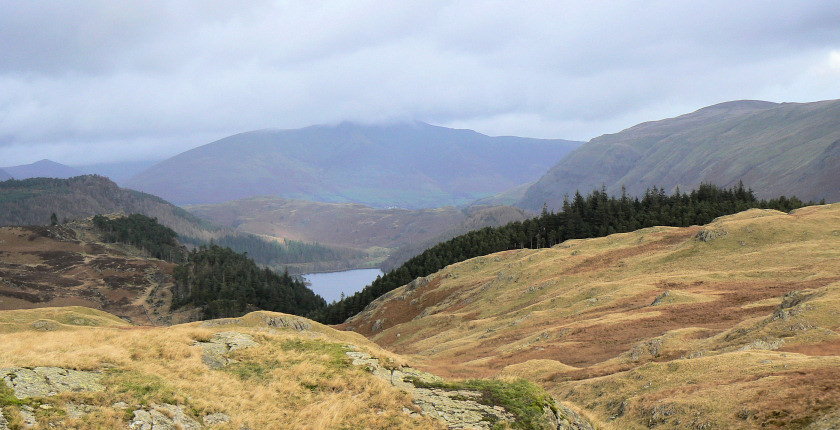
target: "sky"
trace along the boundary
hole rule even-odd
[[[840,3],[834,1],[681,1],[435,1],[260,1],[184,0],[148,1],[92,0],[55,1],[3,0],[0,4],[0,166],[30,163],[45,158],[71,165],[162,159],[235,133],[264,128],[288,129],[347,121],[370,123],[421,121],[443,126],[474,129],[485,134],[582,140],[618,131],[641,122],[671,117],[729,100],[758,99],[779,102],[805,102],[840,98]]]

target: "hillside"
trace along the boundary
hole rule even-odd
[[[359,204],[343,203],[324,203],[285,199],[271,196],[260,196],[211,205],[194,205],[185,207],[190,213],[219,225],[250,233],[282,239],[289,239],[368,252],[372,262],[379,263],[385,253],[390,254],[389,267],[396,265],[438,242],[471,230],[525,220],[528,216],[523,210],[509,206],[491,207],[475,207],[462,210],[452,207],[429,209],[377,209]]]
[[[435,245],[378,278],[361,290],[308,316],[321,322],[338,324],[362,311],[377,298],[418,278],[428,276],[447,266],[473,258],[507,250],[545,248],[570,239],[582,239],[605,236],[615,233],[630,232],[644,227],[663,226],[683,227],[707,223],[718,217],[732,214],[752,208],[771,209],[789,211],[805,205],[796,198],[783,198],[759,201],[751,191],[742,187],[724,189],[704,183],[697,190],[666,195],[662,189],[648,190],[642,198],[608,196],[606,192],[596,190],[584,197],[578,194],[564,206],[563,211],[555,213],[544,211],[540,216],[520,222],[514,222],[501,227],[489,227],[472,231]]]
[[[337,126],[315,126],[294,130],[261,130],[234,135],[180,154],[143,171],[126,182],[127,186],[157,195],[177,204],[217,203],[259,195],[272,195],[290,199],[343,203],[359,203],[379,208],[388,207],[421,208],[463,204],[533,181],[581,142],[504,137],[490,137],[468,130],[456,130],[419,123],[372,126],[343,123]]]
[[[94,215],[120,212],[127,213],[138,213],[157,218],[163,224],[171,228],[181,235],[200,237],[207,235],[208,226],[203,225],[201,220],[185,211],[155,196],[119,187],[109,179],[99,176],[90,175],[73,177],[69,179],[35,178],[23,180],[5,181],[0,184],[0,226],[19,225],[41,225],[49,223],[51,214],[56,213],[60,221],[66,219],[71,220],[87,218]]]
[[[12,179],[12,176],[4,170],[0,169],[0,181],[4,181],[8,179]]]
[[[204,428],[251,429],[283,428],[288,429],[392,428],[411,429],[475,428],[548,429],[576,421],[575,415],[555,403],[542,389],[526,381],[476,380],[465,387],[413,369],[403,358],[387,352],[358,334],[338,331],[305,319],[277,313],[257,312],[235,319],[216,320],[159,328],[134,326],[104,312],[77,307],[2,312],[0,320],[0,428],[65,428],[200,429]]]
[[[566,241],[549,249],[507,251],[461,262],[388,293],[343,327],[366,335],[386,349],[417,359],[424,367],[454,377],[517,375],[537,381],[559,399],[603,428],[830,428],[840,420],[840,339],[837,315],[840,311],[840,204],[807,207],[788,213],[757,209],[719,218],[707,225],[681,228],[657,227],[595,239]]]
[[[77,169],[46,159],[44,159],[30,164],[6,167],[1,168],[16,179],[25,179],[38,177],[59,178],[64,179],[84,174]]]
[[[170,311],[173,282],[172,275],[175,264],[143,257],[138,248],[103,243],[89,219],[56,226],[0,227],[0,310],[23,309],[63,306],[82,306],[103,310],[136,323],[158,325],[191,318],[189,308],[177,315]]]
[[[754,190],[759,198],[796,195],[804,200],[840,201],[840,104],[839,100],[808,103],[774,103],[755,101],[741,101],[718,104],[679,117],[640,124],[615,134],[607,134],[591,140],[561,160],[527,191],[518,206],[537,211],[547,202],[549,208],[560,208],[564,195],[606,186],[608,192],[619,193],[624,185],[629,195],[638,195],[651,186],[664,186],[668,192],[678,186],[683,189],[692,188],[704,181],[728,188],[741,181]]]
[[[304,273],[313,269],[332,270],[356,267],[368,256],[362,252],[297,242],[278,243],[275,239],[261,237],[213,225],[153,195],[119,187],[113,182],[101,176],[90,175],[65,179],[37,178],[0,182],[0,226],[23,225],[43,225],[50,222],[51,214],[55,213],[59,221],[82,219],[95,215],[121,212],[126,214],[137,213],[155,218],[162,224],[178,233],[180,242],[196,246],[212,241],[240,252],[246,252],[259,263],[271,266],[279,270],[289,267],[296,273]]]

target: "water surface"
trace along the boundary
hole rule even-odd
[[[349,296],[365,287],[373,281],[377,276],[383,273],[378,269],[355,269],[345,271],[326,273],[321,273],[307,274],[303,275],[306,280],[311,283],[310,288],[329,302],[335,301],[339,300],[342,292],[347,296]]]

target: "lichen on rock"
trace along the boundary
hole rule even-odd
[[[186,414],[181,405],[161,404],[163,405],[152,405],[151,410],[139,409],[134,411],[134,416],[129,425],[129,429],[134,430],[200,430],[201,426],[196,420]]]
[[[35,367],[34,369],[16,368],[0,368],[0,375],[8,386],[13,389],[16,398],[21,399],[32,397],[45,397],[67,392],[90,391],[95,392],[102,391],[106,388],[99,382],[102,375],[97,372],[72,370],[55,367]]]
[[[195,344],[202,348],[202,362],[212,369],[220,369],[236,361],[227,357],[230,352],[259,345],[250,335],[236,332],[222,332],[215,334],[211,340],[207,342],[196,342]]]

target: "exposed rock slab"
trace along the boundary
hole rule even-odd
[[[310,321],[302,318],[291,316],[277,316],[261,315],[261,323],[270,328],[289,328],[298,331],[306,331],[311,329],[312,325]],[[249,321],[247,321],[243,318],[221,318],[223,319],[208,320],[201,323],[201,327],[222,327],[232,325],[248,325]]]
[[[414,403],[420,408],[423,414],[442,421],[451,429],[490,429],[493,422],[514,421],[514,416],[498,406],[489,406],[476,401],[481,397],[481,393],[469,390],[450,390],[435,388],[426,388],[416,387],[412,381],[432,382],[441,381],[439,377],[408,367],[396,367],[390,368],[383,366],[380,360],[364,352],[350,351],[345,354],[353,360],[352,365],[364,367],[375,375],[388,381],[393,385],[411,394],[414,399]]]
[[[199,430],[203,427],[195,420],[183,412],[183,406],[179,405],[164,404],[162,405],[153,405],[151,410],[140,409],[134,411],[134,417],[128,426],[132,430]]]
[[[102,391],[106,388],[99,382],[102,375],[96,372],[71,370],[55,367],[38,367],[31,369],[13,367],[15,368],[0,368],[0,375],[8,386],[13,389],[16,398],[23,399],[30,397],[47,397],[66,392],[91,391],[95,392]]]
[[[217,426],[226,424],[230,422],[232,418],[228,415],[223,413],[215,413],[204,416],[202,420],[205,426]]]
[[[3,414],[2,409],[0,409],[0,430],[9,430],[8,427],[8,423]]]
[[[37,424],[37,420],[34,413],[34,408],[28,405],[23,405],[19,412],[24,422],[24,426],[27,428],[35,427]]]
[[[252,347],[258,345],[249,334],[234,332],[222,332],[215,334],[211,340],[207,342],[196,342],[202,349],[202,362],[212,369],[218,369],[226,366],[236,361],[227,357],[230,352],[240,349]]]

